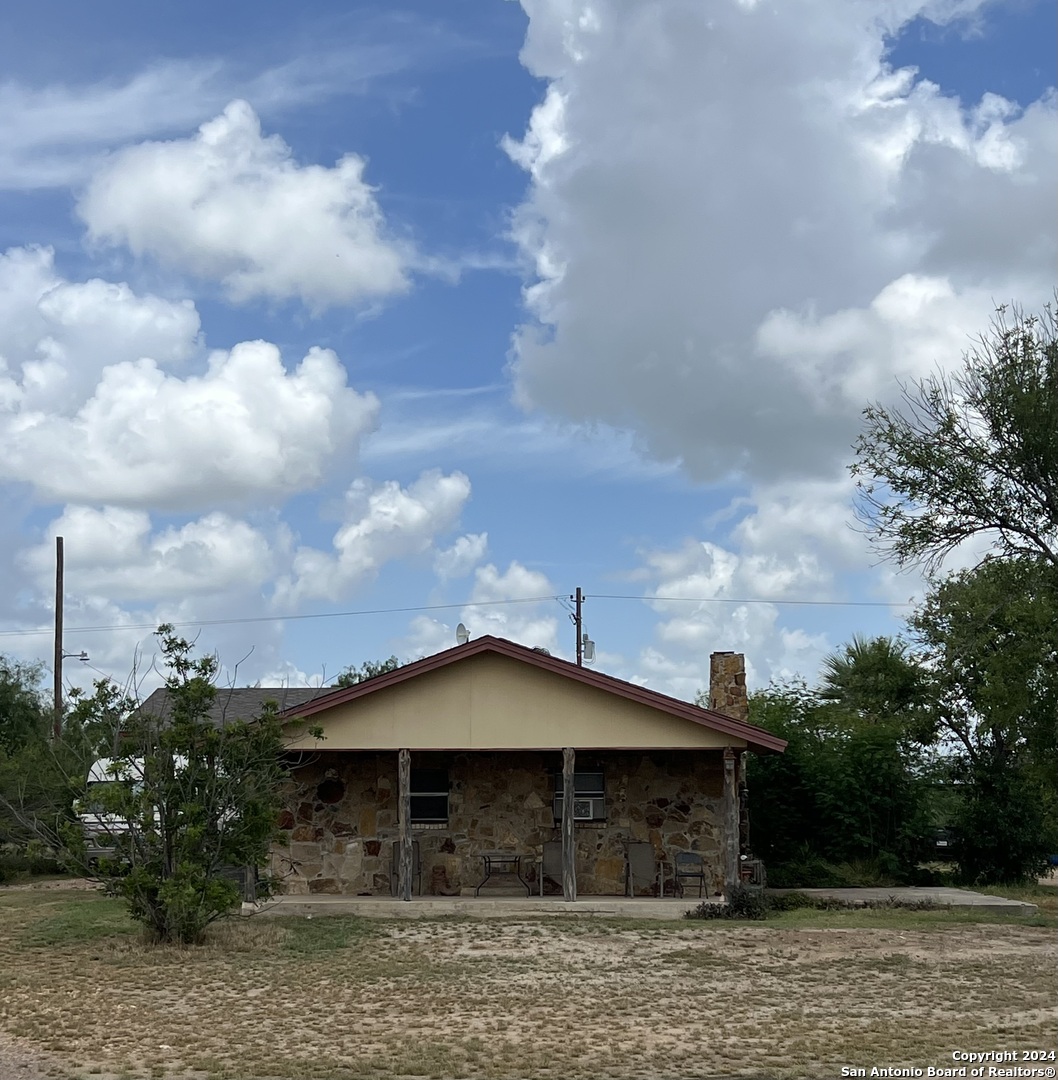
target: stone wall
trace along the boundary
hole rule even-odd
[[[359,895],[389,895],[392,848],[397,841],[397,753],[320,753],[294,770],[285,792],[286,806],[279,825],[289,833],[289,845],[275,848],[271,867],[287,893],[341,893]],[[722,760],[720,751],[578,753],[577,770],[605,772],[606,822],[576,824],[578,894],[585,895],[621,895],[625,888],[625,841],[651,841],[657,857],[671,863],[677,850],[701,851],[713,893],[722,890],[720,827]],[[413,768],[447,768],[450,782],[449,822],[441,827],[414,827],[422,858],[422,891],[456,895],[476,885],[482,878],[482,851],[504,850],[522,854],[522,875],[538,893],[538,858],[546,841],[560,840],[560,829],[551,809],[556,777],[562,773],[560,753],[496,753],[412,753]],[[559,882],[545,880],[545,893],[561,892]],[[494,878],[490,885],[516,884],[512,878]]]
[[[709,708],[722,713],[738,721],[747,722],[749,717],[748,694],[746,683],[745,657],[742,653],[726,652],[715,652],[710,655],[710,677]]]

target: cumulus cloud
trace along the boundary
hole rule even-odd
[[[484,557],[487,550],[488,540],[487,532],[478,534],[467,534],[459,537],[453,545],[437,552],[434,561],[434,570],[438,577],[443,581],[466,576]]]
[[[150,515],[144,511],[113,507],[93,508],[71,505],[45,530],[49,540],[23,554],[23,566],[42,583],[54,572],[54,536],[63,536],[69,556],[64,562],[80,593],[104,596],[115,602],[154,602],[224,592],[231,594],[259,591],[277,567],[268,537],[248,523],[217,511],[179,526],[171,526],[153,533]]]
[[[743,554],[708,541],[687,540],[677,548],[645,552],[641,577],[650,582],[647,595],[655,598],[648,602],[659,618],[654,634],[659,644],[642,649],[635,666],[644,683],[690,701],[698,690],[708,686],[710,652],[728,649],[746,653],[748,678],[753,686],[800,672],[814,672],[823,653],[832,646],[824,635],[806,633],[803,629],[782,625],[779,606],[760,599],[821,598],[821,588],[830,585],[830,572],[810,556],[796,551],[785,559],[772,552]]]
[[[544,573],[526,567],[517,561],[512,561],[504,572],[491,563],[477,569],[469,596],[456,621],[462,621],[473,638],[489,635],[504,638],[532,647],[542,647],[557,655],[564,655],[566,650],[560,645],[558,635],[559,619],[553,612],[557,610],[553,598],[557,591]],[[403,651],[414,656],[430,655],[455,645],[455,626],[421,614],[411,621],[408,635],[403,643]]]
[[[394,480],[377,485],[365,479],[354,482],[347,491],[343,525],[336,531],[331,552],[303,546],[295,554],[291,574],[278,581],[275,603],[285,607],[309,599],[338,598],[372,577],[389,561],[429,553],[437,536],[445,534],[455,526],[472,489],[468,477],[458,472],[446,475],[435,469],[424,473],[406,489]]]
[[[33,387],[8,377],[0,379],[0,476],[32,484],[42,497],[56,501],[100,502],[114,505],[183,508],[290,494],[318,485],[327,465],[339,451],[355,447],[359,438],[374,426],[379,402],[370,394],[360,395],[345,385],[345,370],[331,351],[313,348],[291,373],[284,368],[278,348],[266,342],[243,342],[229,351],[213,352],[204,373],[181,378],[164,371],[153,358],[125,361],[105,367],[89,399],[63,414],[31,407]]]
[[[408,288],[407,268],[413,256],[410,246],[389,234],[373,188],[364,180],[365,159],[347,153],[332,168],[299,164],[281,137],[263,135],[257,115],[246,101],[234,101],[216,118],[202,125],[194,137],[164,142],[147,142],[116,152],[93,178],[77,208],[93,241],[126,246],[137,255],[151,255],[162,263],[222,283],[232,300],[297,298],[316,311],[334,305],[369,304]]]
[[[0,409],[15,409],[23,414],[76,409],[92,394],[103,368],[151,357],[165,367],[182,367],[199,349],[200,319],[192,301],[173,302],[153,295],[138,296],[125,284],[93,279],[83,282],[69,282],[56,271],[51,248],[13,248],[0,255]]]
[[[774,5],[680,1],[663,6],[557,0],[522,0],[531,23],[521,59],[548,87],[521,140],[504,141],[509,153],[531,176],[530,194],[513,218],[512,231],[531,270],[524,294],[529,317],[514,335],[512,365],[518,402],[579,422],[602,422],[632,430],[656,458],[681,460],[695,478],[714,482],[737,474],[759,483],[829,474],[848,455],[866,396],[895,393],[895,375],[915,375],[934,362],[956,365],[970,335],[987,326],[993,302],[1015,298],[1031,308],[1049,297],[1055,254],[1054,230],[1045,230],[1057,177],[1054,93],[1023,110],[993,94],[967,105],[886,60],[888,37],[916,15],[942,20],[970,16],[977,4],[829,0]]]

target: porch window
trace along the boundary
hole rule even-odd
[[[574,789],[573,814],[575,822],[606,821],[605,783],[603,771],[576,771],[574,775]],[[553,811],[556,821],[561,821],[563,816],[564,779],[561,773],[556,773]]]
[[[413,768],[411,769],[410,784],[411,820],[412,825],[426,825],[447,824],[449,816],[449,778],[447,769]]]

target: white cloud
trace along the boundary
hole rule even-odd
[[[266,342],[243,342],[231,350],[211,353],[205,373],[179,378],[163,371],[153,359],[125,361],[105,367],[91,396],[79,408],[64,415],[31,408],[32,388],[9,379],[0,380],[0,400],[7,406],[0,416],[0,476],[32,484],[42,497],[56,501],[97,502],[128,506],[190,508],[228,501],[283,496],[319,485],[326,467],[339,452],[355,448],[360,437],[374,426],[378,404],[372,394],[360,395],[345,385],[345,370],[331,351],[313,348],[291,373],[284,368],[278,348]]]
[[[76,409],[90,397],[104,368],[153,356],[163,366],[183,366],[199,348],[199,316],[192,301],[173,302],[156,296],[136,296],[127,284],[93,279],[83,282],[68,282],[56,272],[50,248],[13,248],[0,255],[0,409],[14,408],[23,414]]]
[[[487,532],[477,534],[467,534],[458,538],[452,546],[437,552],[434,561],[434,571],[442,581],[465,576],[484,558],[487,550],[488,540]]]
[[[268,537],[248,523],[219,512],[153,533],[148,512],[112,507],[97,509],[70,505],[45,531],[48,540],[24,554],[23,564],[43,585],[54,572],[54,536],[63,535],[66,567],[80,594],[102,596],[113,602],[160,602],[225,592],[230,596],[259,592],[276,570],[276,561]]]
[[[335,600],[371,578],[389,561],[425,554],[432,548],[435,538],[453,529],[471,492],[470,480],[459,472],[447,475],[435,470],[424,473],[405,489],[393,480],[376,486],[367,480],[358,480],[347,489],[344,522],[333,537],[333,550],[329,552],[301,546],[294,556],[292,572],[277,583],[276,602],[281,608],[315,597]]]
[[[934,362],[955,366],[971,335],[986,327],[993,303],[1015,298],[1030,308],[1047,299],[1053,275],[1055,236],[1039,224],[1049,218],[1057,178],[1054,95],[1022,111],[991,94],[967,109],[909,71],[893,72],[886,61],[887,35],[917,15],[946,20],[972,15],[978,5],[829,1],[763,5],[677,1],[663,6],[565,0],[523,0],[530,22],[522,63],[549,85],[521,143],[506,140],[507,151],[531,176],[531,192],[511,228],[533,273],[524,289],[529,318],[514,336],[512,364],[518,402],[578,422],[600,422],[632,430],[656,458],[681,460],[695,478],[716,482],[737,474],[767,484],[780,478],[828,476],[848,457],[866,395],[896,393],[894,375],[917,373]]]
[[[831,574],[814,558],[796,550],[786,558],[771,552],[746,554],[733,551],[710,542],[686,540],[678,549],[644,552],[644,576],[653,583],[648,587],[649,604],[660,617],[655,632],[658,645],[644,647],[633,667],[644,683],[690,701],[698,690],[708,688],[710,653],[729,649],[746,654],[748,683],[757,688],[774,678],[815,671],[821,655],[833,647],[825,636],[782,624],[779,605],[758,601],[770,599],[820,599],[826,596]]]
[[[235,101],[191,138],[141,144],[116,152],[93,178],[78,208],[93,241],[127,245],[132,252],[222,283],[233,300],[297,298],[316,311],[334,305],[369,304],[408,288],[407,266],[414,255],[409,245],[388,235],[382,212],[364,176],[365,160],[352,153],[343,156],[333,168],[299,164],[280,136],[263,136],[257,115],[246,101]]]
[[[545,648],[555,655],[565,655],[566,649],[560,644],[558,635],[559,619],[553,612],[558,609],[553,598],[557,592],[545,574],[528,568],[513,560],[504,572],[492,563],[476,569],[472,589],[457,621],[463,622],[472,638],[490,635],[515,641],[528,646]],[[455,626],[421,614],[410,621],[409,633],[402,645],[401,653],[418,657],[432,654],[455,645]]]

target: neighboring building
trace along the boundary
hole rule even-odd
[[[501,639],[485,636],[345,689],[304,692],[304,699],[284,703],[292,766],[281,827],[289,832],[290,845],[275,848],[272,867],[286,892],[390,896],[399,851],[405,853],[398,894],[408,898],[415,877],[423,892],[464,893],[482,880],[483,855],[493,852],[521,855],[521,874],[534,890],[561,891],[567,897],[625,893],[628,844],[650,843],[657,861],[671,865],[680,851],[702,854],[708,893],[723,893],[739,878],[740,790],[745,752],[782,752],[784,741],[749,723],[743,657],[729,652],[712,655],[709,710]],[[562,869],[548,868],[545,851],[555,852],[560,841]],[[563,806],[572,804],[572,827],[563,828]],[[421,856],[421,876],[413,873],[412,850]],[[324,731],[320,741],[306,732],[316,725]],[[281,700],[282,691],[255,691]]]

